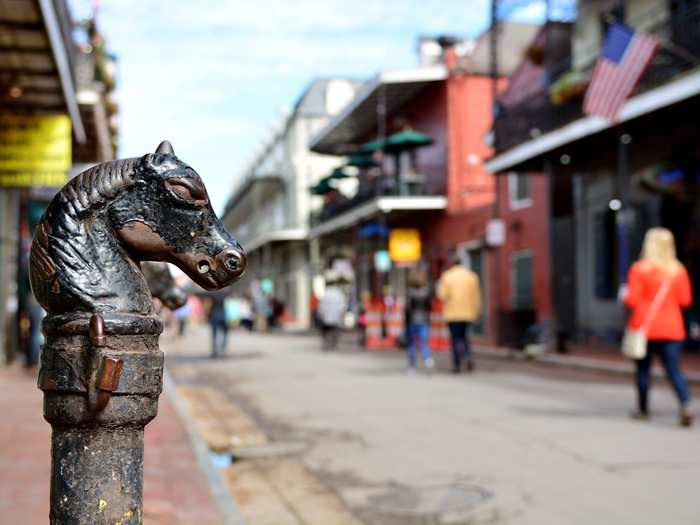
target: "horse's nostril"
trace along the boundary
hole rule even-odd
[[[233,271],[237,271],[240,267],[240,259],[236,255],[229,253],[225,259],[225,264],[228,270]]]
[[[200,274],[205,274],[209,272],[210,271],[210,267],[209,263],[205,260],[203,260],[198,263],[198,270]]]

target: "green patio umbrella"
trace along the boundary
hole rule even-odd
[[[374,152],[379,150],[383,148],[385,141],[379,138],[373,140],[364,144],[358,148],[357,153],[365,154]]]
[[[390,151],[401,151],[414,149],[423,146],[429,145],[433,143],[433,138],[412,129],[406,129],[393,134],[386,139],[385,150]]]
[[[337,189],[330,185],[327,177],[322,179],[315,185],[309,188],[310,193],[314,195],[325,195],[334,191]]]
[[[330,175],[321,180],[339,180],[344,179],[351,178],[352,176],[343,171],[343,167],[337,167],[332,171]]]
[[[346,164],[347,166],[351,166],[356,167],[361,169],[373,167],[378,166],[378,163],[374,161],[371,157],[365,154],[360,153],[356,153],[351,156]]]

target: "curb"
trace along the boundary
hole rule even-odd
[[[176,383],[166,368],[163,375],[164,389],[177,414],[184,426],[198,462],[208,481],[212,494],[222,516],[224,525],[245,525],[244,519],[237,507],[234,499],[229,490],[221,472],[213,464],[209,456],[208,448],[197,431],[194,423],[176,389]]]
[[[605,362],[600,359],[570,356],[564,357],[552,354],[542,354],[529,359],[525,358],[519,360],[552,367],[565,368],[588,371],[608,373],[608,374],[633,378],[635,373],[634,365],[630,361],[618,362]],[[507,360],[517,360],[512,353],[502,348],[486,347],[474,348],[474,353],[481,356]],[[696,386],[700,385],[700,372],[684,372],[687,382],[691,385]],[[652,371],[653,378],[661,378],[665,377],[664,371],[655,365]]]

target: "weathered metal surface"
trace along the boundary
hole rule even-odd
[[[162,374],[163,358],[156,345],[147,344],[141,336],[110,336],[104,354],[122,360],[123,366],[115,392],[119,394],[156,394],[160,392],[160,382]],[[88,373],[84,356],[92,350],[86,338],[74,337],[48,337],[41,358],[41,368],[39,378],[39,387],[43,390],[57,390],[84,394],[88,391],[85,379]],[[124,351],[129,347],[132,351]]]
[[[38,385],[44,392],[44,418],[53,426],[50,523],[57,525],[116,524],[129,525],[142,523],[143,427],[157,415],[157,401],[162,388],[163,354],[157,346],[162,324],[153,312],[151,294],[140,265],[144,261],[166,261],[177,265],[196,282],[210,291],[229,285],[241,276],[247,263],[242,248],[221,226],[198,174],[175,156],[167,140],[152,154],[98,165],[76,177],[56,195],[38,226],[30,257],[30,277],[35,296],[48,313],[43,325],[46,340],[42,353]]]
[[[179,308],[187,302],[187,294],[184,289],[177,285],[166,263],[160,262],[142,262],[141,268],[154,299],[159,299],[163,305],[171,310]]]
[[[51,314],[112,311],[152,315],[151,295],[139,265],[140,261],[157,260],[175,264],[200,286],[209,290],[219,289],[233,283],[244,272],[246,260],[240,245],[223,227],[213,211],[205,188],[198,174],[174,155],[170,146],[160,146],[157,153],[138,158],[119,160],[98,165],[73,178],[52,200],[37,228],[30,256],[30,276],[33,290],[40,304]]]

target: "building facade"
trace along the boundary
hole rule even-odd
[[[315,204],[308,188],[339,165],[340,159],[310,152],[307,147],[308,141],[313,134],[344,107],[353,96],[357,85],[352,81],[341,79],[322,79],[313,81],[301,96],[290,113],[283,115],[280,120],[271,130],[263,145],[245,170],[224,211],[222,221],[229,230],[234,232],[249,256],[250,265],[240,289],[247,289],[256,295],[261,290],[284,304],[284,324],[305,328],[310,325],[310,301],[312,269],[309,262],[308,217]]]
[[[507,23],[501,29],[502,76],[494,80],[489,69],[488,33],[468,45],[451,39],[440,38],[442,49],[438,59],[422,60],[419,68],[382,72],[364,86],[349,105],[311,140],[311,150],[326,154],[345,155],[369,150],[384,139],[387,145],[372,152],[376,166],[359,172],[358,194],[327,206],[326,213],[313,217],[310,235],[317,243],[320,266],[331,268],[336,260],[350,260],[355,270],[352,303],[359,304],[363,299],[401,301],[406,295],[407,275],[413,266],[425,266],[435,282],[447,265],[450,252],[457,250],[465,264],[478,273],[483,285],[485,317],[474,329],[481,342],[517,344],[526,327],[519,326],[527,319],[529,324],[548,320],[551,310],[547,280],[542,278],[548,271],[548,248],[544,205],[547,188],[541,183],[523,185],[521,177],[513,179],[512,190],[518,198],[509,199],[509,187],[486,172],[484,162],[493,153],[487,141],[492,124],[493,95],[506,89],[507,77],[518,64],[510,58],[530,44],[539,28],[531,25]],[[392,230],[416,230],[421,240],[421,259],[411,264],[395,264],[390,270],[378,268],[377,254],[388,249]],[[392,139],[408,132],[417,132],[429,138],[429,142],[399,151],[392,146]],[[488,243],[487,230],[496,218],[506,234],[493,244]],[[421,47],[429,47],[422,38]]]
[[[700,265],[700,228],[697,185],[700,161],[694,141],[698,134],[697,114],[700,107],[700,4],[696,1],[638,1],[580,1],[567,56],[552,62],[538,85],[531,83],[532,92],[526,101],[504,101],[495,123],[496,153],[487,165],[490,170],[504,175],[513,172],[539,173],[549,186],[549,207],[553,309],[559,339],[594,345],[616,344],[624,327],[626,313],[617,296],[631,262],[638,257],[644,232],[652,226],[666,226],[675,234],[679,256],[689,269],[697,300]],[[583,113],[582,100],[608,27],[613,23],[623,23],[634,30],[654,36],[660,46],[636,88],[622,108],[615,123]],[[697,315],[692,311],[687,322],[697,322]]]

